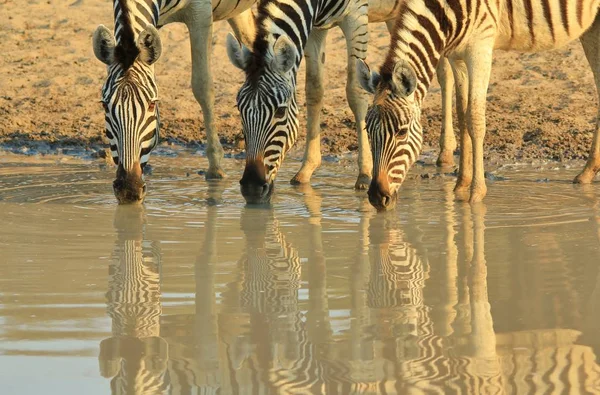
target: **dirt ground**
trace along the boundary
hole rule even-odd
[[[52,152],[59,148],[97,149],[104,144],[102,108],[98,101],[106,73],[105,68],[92,54],[91,35],[100,22],[112,28],[112,0],[0,0],[0,41],[3,45],[0,61],[0,146],[19,152]],[[488,158],[516,161],[538,158],[561,160],[586,158],[595,123],[597,97],[593,77],[578,41],[565,48],[540,54],[496,53],[491,84],[488,95],[486,144]],[[163,54],[155,69],[160,90],[163,143],[197,146],[205,141],[202,114],[190,88],[191,67],[188,34],[184,25],[174,24],[162,28]],[[327,87],[322,122],[323,153],[337,154],[357,150],[357,140],[353,130],[353,117],[345,98],[346,53],[344,40],[339,29],[334,29],[327,39]],[[230,25],[221,21],[215,25],[212,66],[214,70],[217,126],[222,140],[230,150],[235,150],[234,142],[240,138],[239,116],[235,106],[235,95],[243,80],[243,74],[231,65],[226,55],[225,40]],[[441,117],[439,89],[436,82],[424,102],[423,117],[426,143],[432,148],[437,148]],[[375,66],[380,64],[389,43],[389,37],[383,24],[373,24],[369,60]],[[299,80],[299,103],[304,104],[304,72],[302,68]],[[304,141],[303,133],[294,151],[299,154]]]

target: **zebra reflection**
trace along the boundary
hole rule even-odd
[[[108,290],[106,294],[107,311],[112,321],[112,336],[101,342],[99,360],[102,377],[111,378],[111,394],[162,394],[167,392],[169,387],[166,372],[168,353],[167,343],[160,336],[160,317],[161,313],[160,294],[160,252],[157,244],[145,239],[145,215],[142,207],[125,206],[116,208],[114,226],[117,232],[117,238],[109,270]]]
[[[456,208],[450,191],[441,225],[446,229],[443,259],[436,261],[419,238],[419,228],[409,213],[408,226],[401,226],[398,217],[389,215],[363,216],[360,229],[363,241],[360,256],[352,270],[351,285],[353,297],[353,335],[350,340],[351,355],[346,377],[338,377],[338,385],[330,393],[380,393],[384,388],[386,393],[502,393],[502,381],[499,359],[496,353],[496,340],[487,292],[486,267],[484,252],[484,210],[467,205]],[[464,240],[457,239],[457,212],[461,212]],[[414,206],[419,207],[418,200]]]

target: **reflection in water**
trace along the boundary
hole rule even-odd
[[[211,182],[203,240],[195,264],[195,309],[193,314],[174,314],[161,317],[158,252],[144,238],[144,212],[117,213],[115,224],[119,234],[107,295],[110,315],[113,320],[113,337],[102,341],[100,357],[103,375],[112,378],[113,393],[234,394],[393,394],[420,393],[491,394],[559,391],[569,388],[578,393],[596,392],[600,375],[592,347],[597,347],[598,286],[592,290],[583,337],[574,329],[541,329],[495,333],[488,291],[488,267],[485,254],[486,206],[456,203],[448,185],[439,224],[442,237],[437,252],[418,228],[418,214],[368,213],[361,215],[351,239],[360,241],[348,255],[348,263],[342,269],[328,263],[328,256],[341,257],[336,242],[324,238],[321,195],[309,186],[300,187],[306,208],[305,216],[291,223],[279,219],[272,209],[244,208],[238,223],[244,239],[223,243],[221,226],[223,185]],[[233,250],[236,259],[224,266],[222,258]],[[332,299],[333,289],[343,296]]]
[[[167,365],[168,349],[166,341],[160,337],[160,252],[157,245],[145,239],[145,215],[142,207],[126,206],[119,206],[115,212],[114,226],[118,234],[112,261],[109,267],[108,290],[106,294],[108,314],[112,321],[112,336],[101,342],[99,360],[102,377],[111,378],[111,390],[113,394],[161,394],[167,392],[168,386],[165,377]]]
[[[119,207],[113,221],[114,206],[93,203],[105,192],[89,189],[102,175],[86,166],[67,173],[50,165],[29,173],[1,177],[0,216],[5,224],[0,231],[0,366],[3,393],[77,393],[78,379],[93,387],[98,364],[106,380],[97,380],[104,394],[111,385],[113,393],[227,394],[478,393],[600,393],[600,371],[597,356],[600,351],[600,192],[596,186],[578,187],[560,183],[498,182],[486,205],[464,205],[453,200],[451,179],[411,180],[395,213],[377,214],[352,191],[340,188],[344,175],[326,176],[319,188],[283,186],[273,210],[242,209],[237,203],[238,187],[227,182],[209,183],[209,197],[204,203],[197,200],[205,189],[190,177],[165,178],[156,188],[163,191],[143,208]],[[37,365],[48,371],[42,385],[29,379]],[[60,183],[40,176],[62,177]],[[48,383],[49,379],[64,386],[60,389]]]

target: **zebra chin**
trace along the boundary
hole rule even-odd
[[[119,204],[129,204],[142,203],[145,197],[146,191],[146,185],[143,179],[142,169],[140,163],[136,162],[133,166],[133,170],[126,171],[121,164],[119,164],[115,181],[113,183],[113,188],[115,196]]]

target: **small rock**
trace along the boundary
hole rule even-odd
[[[505,177],[494,175],[494,174],[489,172],[485,172],[485,178],[490,181],[504,181],[505,179]]]
[[[202,170],[204,169],[197,171],[197,174],[201,176],[204,176],[206,174],[206,170]]]

